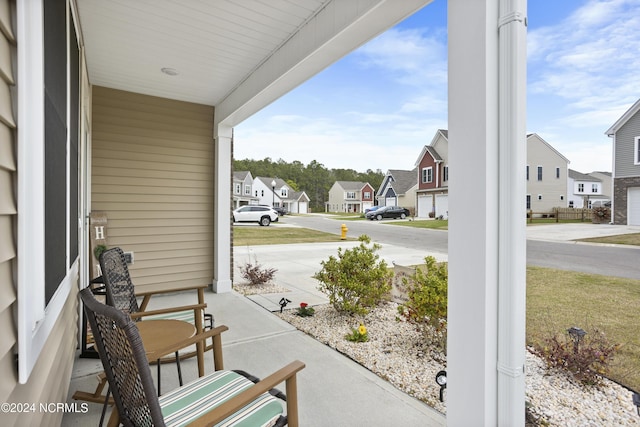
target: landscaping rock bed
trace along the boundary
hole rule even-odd
[[[446,392],[444,404],[439,401],[439,387],[435,382],[435,374],[442,369],[446,369],[446,357],[434,347],[425,343],[422,334],[417,332],[413,326],[402,320],[398,320],[397,303],[385,303],[363,318],[359,318],[339,314],[329,305],[315,307],[315,315],[311,317],[299,317],[294,309],[276,314],[300,330],[349,357],[391,383],[395,386],[441,412],[446,413]],[[526,360],[526,391],[530,418],[534,418],[539,425],[562,426],[640,426],[640,418],[632,401],[632,392],[606,379],[601,387],[585,387],[568,377],[562,372],[549,372],[540,358],[527,351]],[[360,321],[367,327],[369,342],[357,343],[346,341],[345,336],[360,325]]]

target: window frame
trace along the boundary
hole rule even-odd
[[[18,380],[19,384],[26,384],[41,355],[47,340],[60,317],[67,302],[73,285],[77,285],[79,270],[79,256],[70,261],[70,246],[71,230],[66,230],[65,274],[47,304],[45,294],[45,218],[46,214],[45,193],[45,113],[44,28],[45,22],[43,2],[24,2],[18,1],[16,7],[17,47],[17,125],[19,131],[16,138],[18,155],[17,188],[18,209],[17,224],[17,286]],[[66,129],[66,175],[65,186],[66,225],[77,213],[70,212],[69,198],[70,158],[70,114],[67,114]],[[70,78],[69,45],[69,31],[75,31],[72,23],[70,5],[65,2],[65,37],[67,49],[66,72],[67,83]],[[66,101],[68,111],[70,107],[70,86],[67,84]]]
[[[634,139],[634,165],[640,165],[640,136],[636,136]]]
[[[543,166],[539,165],[537,167],[537,181],[542,181],[543,179]]]
[[[577,186],[577,193],[584,193],[584,183],[578,183]]]
[[[433,166],[429,166],[422,169],[422,183],[432,183],[433,181]]]

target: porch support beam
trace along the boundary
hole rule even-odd
[[[216,114],[218,121],[234,126],[269,104],[363,44],[431,2],[433,0],[332,0],[302,26],[236,87],[216,107]]]
[[[450,177],[449,275],[447,425],[452,426],[487,425],[524,425],[525,279],[526,248],[524,175],[526,162],[525,97],[525,21],[526,0],[453,0],[448,3],[449,63],[449,146],[450,163],[456,170]]]
[[[231,292],[232,288],[231,271],[232,254],[230,217],[231,213],[232,159],[232,128],[215,122],[214,127],[214,189],[214,236],[213,241],[214,249],[214,264],[213,291],[217,293]]]

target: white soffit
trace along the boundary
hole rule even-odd
[[[430,0],[116,0],[76,0],[91,84],[167,98],[217,106],[216,115],[233,126],[359,46],[431,2]],[[176,70],[178,74],[173,77],[162,72],[162,67]]]

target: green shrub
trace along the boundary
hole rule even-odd
[[[426,268],[417,268],[415,274],[408,278],[404,278],[403,281],[408,291],[408,301],[398,307],[398,312],[404,319],[413,324],[426,336],[431,338],[431,342],[436,343],[444,352],[446,348],[446,341],[448,276],[447,263],[438,263],[434,257],[429,256],[425,258]]]
[[[596,385],[600,383],[602,376],[608,373],[609,366],[620,346],[610,342],[602,331],[595,329],[578,340],[567,334],[563,336],[555,335],[544,340],[543,348],[535,348],[535,353],[541,357],[549,368],[559,368],[567,371],[585,385]]]
[[[381,246],[377,244],[372,244],[369,236],[363,235],[359,237],[360,244],[354,248],[345,250],[338,248],[338,257],[330,256],[328,260],[321,262],[322,268],[319,272],[315,273],[313,277],[320,282],[318,289],[327,295],[330,302],[337,311],[360,315],[368,314],[370,308],[380,303],[391,288],[391,280],[393,273],[389,270],[385,261],[379,259],[377,252]]]

